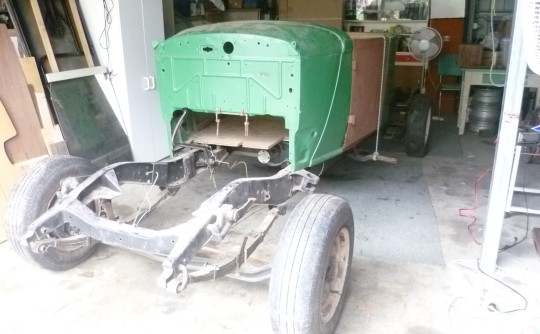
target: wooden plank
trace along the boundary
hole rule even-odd
[[[77,38],[82,49],[84,56],[89,67],[93,67],[94,65],[87,38],[86,37],[78,10],[76,0],[68,0],[68,6],[71,13],[71,17],[74,25],[75,25],[74,29],[77,35]]]
[[[59,155],[69,155],[68,149],[59,125],[55,125],[50,127],[44,128],[41,131],[48,150],[50,156]]]
[[[38,117],[17,55],[9,38],[5,25],[0,25],[0,67],[2,70],[2,77],[0,81],[0,97],[17,133],[17,135],[6,142],[5,147],[7,155],[12,163],[18,162],[47,154],[45,144],[41,135]]]
[[[0,217],[5,217],[5,211],[8,198],[14,184],[15,184],[22,174],[22,169],[19,168],[12,165],[5,152],[5,142],[14,137],[17,133],[5,108],[0,100],[0,142],[2,146],[0,153]],[[0,242],[6,240],[4,226],[0,226]],[[0,225],[4,225],[4,221],[2,218]]]
[[[52,72],[59,72],[59,68],[52,47],[45,25],[41,11],[39,5],[38,0],[30,0],[31,5],[37,25],[38,29],[43,45],[45,49],[46,53]]]
[[[30,87],[31,93],[33,90],[33,97],[34,104],[39,113],[42,128],[52,127],[54,124],[48,104],[46,98],[43,85],[40,77],[35,58],[31,57],[24,58],[19,58],[27,83]]]
[[[222,116],[219,129],[219,135],[216,135],[216,124],[215,122],[193,135],[191,139],[195,142],[200,143],[214,145],[220,145],[232,147],[237,147],[241,146],[246,148],[261,149],[267,150],[279,143],[287,139],[287,132],[285,128],[283,119],[274,117],[253,117],[249,118],[249,123],[248,136],[245,135],[244,117],[236,116]]]
[[[23,58],[19,58],[20,63],[28,85],[33,86],[34,91],[38,93],[44,93],[44,90],[39,73],[36,62],[34,57],[27,57]]]

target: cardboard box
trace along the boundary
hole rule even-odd
[[[482,61],[481,65],[484,67],[491,67],[493,61],[494,65],[494,68],[503,68],[504,66],[503,60],[502,57],[502,52],[498,51],[495,52],[487,50],[489,51],[483,51]]]
[[[344,13],[343,0],[286,0],[287,19],[335,19],[337,18],[342,19]],[[280,2],[280,12],[281,10],[281,0]]]
[[[458,63],[460,67],[477,67],[482,65],[483,48],[481,45],[473,44],[463,44],[460,46]]]

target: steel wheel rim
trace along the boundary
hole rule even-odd
[[[55,239],[64,238],[80,234],[80,230],[74,227],[68,223],[64,223],[63,225],[53,231],[39,231],[36,240]],[[58,189],[51,197],[48,203],[47,202],[46,210],[50,209],[56,205],[59,197],[59,193],[61,192],[61,188]],[[86,247],[87,246],[80,246],[73,249],[67,250],[63,250],[59,248],[55,247],[51,247],[56,251],[65,252],[70,252],[74,250]],[[95,202],[91,202],[86,206],[96,212],[96,206]]]
[[[341,299],[345,285],[349,260],[350,246],[350,235],[348,230],[346,227],[342,227],[337,234],[333,241],[330,256],[329,262],[327,267],[323,284],[323,288],[321,302],[320,313],[323,323],[329,322],[335,313]]]

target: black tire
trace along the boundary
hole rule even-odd
[[[67,252],[53,247],[42,253],[35,253],[27,246],[21,244],[20,239],[27,231],[28,225],[54,204],[56,193],[60,188],[60,181],[68,177],[85,176],[93,173],[98,169],[90,161],[78,157],[66,156],[57,156],[45,159],[37,164],[23,176],[12,193],[8,204],[6,216],[6,230],[8,239],[17,254],[30,263],[51,270],[58,271],[70,269],[88,258],[95,250],[98,242],[94,240],[88,245]],[[45,235],[40,235],[38,239],[60,237],[75,233],[68,223],[61,228]]]
[[[406,124],[405,143],[405,151],[408,156],[415,157],[424,157],[427,153],[430,133],[431,117],[431,102],[428,96],[424,94],[418,94],[413,97],[411,102]]]
[[[275,258],[271,275],[269,291],[269,304],[272,327],[275,333],[302,334],[328,334],[333,332],[339,320],[348,289],[354,239],[354,224],[352,212],[348,203],[342,199],[330,195],[316,194],[305,197],[294,209],[283,232]]]

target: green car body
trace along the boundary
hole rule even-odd
[[[351,101],[352,40],[345,32],[328,27],[293,22],[248,21],[206,25],[185,30],[155,46],[158,76],[157,80],[164,120],[174,128],[174,118],[178,110],[185,108],[197,113],[257,116],[267,115],[282,118],[288,134],[289,148],[289,161],[294,170],[310,167],[342,153]],[[189,134],[178,141],[186,141]]]

